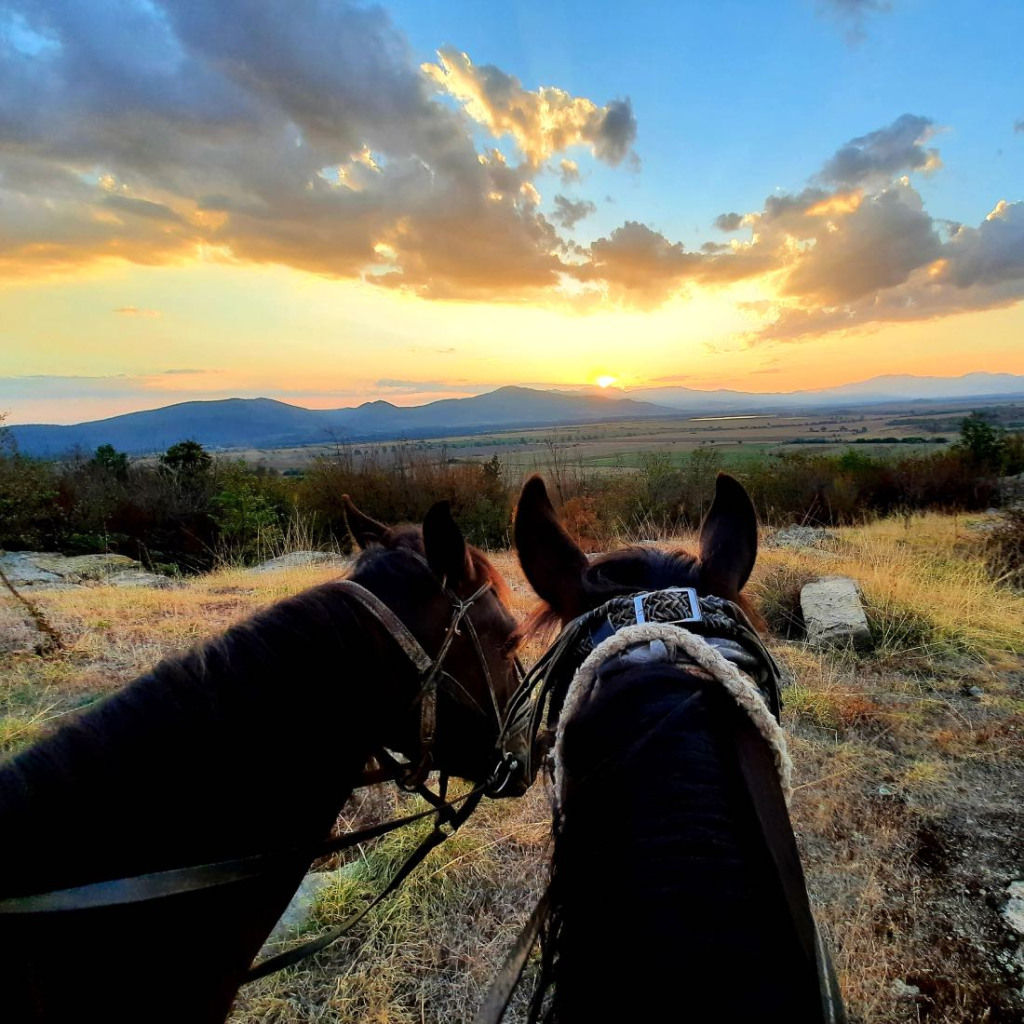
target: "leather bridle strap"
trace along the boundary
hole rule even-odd
[[[246,984],[286,968],[322,950],[336,941],[349,931],[398,887],[426,857],[432,850],[454,834],[473,812],[484,794],[487,784],[483,784],[459,800],[464,800],[463,807],[453,811],[454,801],[417,817],[437,813],[438,819],[433,829],[406,859],[384,889],[367,905],[347,918],[334,928],[312,940],[251,966],[241,984]],[[450,831],[444,830],[446,824]]]

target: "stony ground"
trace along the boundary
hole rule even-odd
[[[833,537],[764,549],[752,586],[771,628],[773,649],[791,675],[784,716],[798,777],[792,811],[814,904],[832,944],[853,1020],[861,1022],[1004,1022],[1024,1020],[1024,936],[1011,925],[1024,923],[1024,904],[1011,902],[1010,885],[1024,874],[1024,596],[992,584],[981,567],[978,523],[936,516],[919,516],[837,531]],[[339,945],[308,966],[245,989],[232,1018],[234,1024],[295,1021],[467,1021],[517,932],[544,878],[549,828],[548,798],[540,784],[520,801],[486,804],[453,841],[432,854],[410,886],[368,918],[356,944]],[[22,589],[61,638],[62,648],[40,642],[37,626],[22,602],[0,594],[0,742],[8,752],[26,745],[60,720],[129,680],[165,654],[182,649],[267,603],[332,576],[337,568],[299,565],[261,573],[229,570],[167,589],[113,587],[97,581],[57,590]],[[797,612],[799,587],[809,579],[836,574],[852,576],[861,585],[872,633],[870,651],[818,653],[801,640]],[[359,851],[320,893],[314,923],[328,924],[376,888],[415,837],[396,836]],[[413,802],[383,786],[354,799],[342,814],[342,825],[363,824]],[[494,559],[512,583],[518,614],[532,602],[512,556],[499,552]],[[620,895],[610,874],[608,899]]]

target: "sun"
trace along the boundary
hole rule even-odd
[[[596,381],[597,385],[603,389],[606,388],[615,383],[616,379],[614,376],[604,375],[597,378]]]

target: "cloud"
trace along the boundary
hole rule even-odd
[[[733,212],[729,213],[724,213],[715,218],[714,222],[714,226],[718,229],[725,232],[733,232],[738,230],[742,226],[743,216],[738,213]]]
[[[867,198],[845,216],[836,216],[814,231],[814,245],[798,256],[783,285],[782,293],[825,304],[845,302],[905,282],[912,272],[938,258],[943,246],[931,217],[925,212],[919,194],[908,185],[897,184]]]
[[[891,12],[893,4],[888,0],[819,0],[819,10],[834,16],[847,25],[846,38],[851,45],[857,45],[866,38],[865,25],[868,15]]]
[[[934,123],[931,119],[907,113],[902,115],[886,127],[853,139],[838,150],[823,168],[817,178],[824,183],[847,187],[860,185],[875,179],[886,180],[903,171],[932,170],[940,166],[938,150],[926,149],[922,146],[934,133]]]
[[[613,100],[601,108],[587,98],[576,97],[557,87],[543,87],[535,91],[526,90],[517,78],[492,65],[474,65],[467,54],[452,47],[442,47],[438,52],[438,63],[423,65],[423,71],[439,86],[460,102],[469,115],[496,136],[510,135],[531,165],[536,166],[552,155],[577,145],[589,145],[597,158],[613,165],[620,163],[629,152],[636,135],[637,123],[629,100]]]
[[[559,163],[561,184],[565,187],[581,182],[581,176],[577,162],[567,159],[562,159]]]
[[[123,306],[113,310],[114,313],[121,315],[135,317],[149,318],[153,319],[162,317],[162,313],[154,309],[143,309],[133,306]]]
[[[1014,133],[1024,133],[1024,117],[1016,121],[1014,125]]]
[[[570,230],[580,221],[596,211],[596,206],[593,202],[586,200],[573,201],[562,195],[556,195],[554,201],[556,209],[552,214],[552,219],[563,227]]]
[[[924,320],[966,312],[1004,307],[1024,300],[1024,203],[1000,202],[978,227],[961,226],[953,237],[935,247],[938,234],[923,243],[931,258],[920,255],[917,268],[902,272],[897,283],[860,292],[846,301],[830,293],[800,295],[796,304],[776,306],[774,320],[747,340],[791,340],[816,336],[838,330],[858,329],[885,323]],[[927,237],[921,224],[910,233],[920,242]],[[914,242],[901,251],[909,258],[915,251]]]
[[[16,3],[25,27],[46,45],[5,51],[0,66],[0,194],[5,222],[0,244],[0,270],[9,276],[74,269],[96,259],[155,264],[201,259],[280,264],[331,276],[355,278],[429,297],[504,298],[522,301],[557,288],[563,263],[557,229],[540,212],[536,179],[549,159],[579,145],[610,165],[625,160],[636,134],[636,120],[628,99],[600,105],[551,86],[531,92],[498,68],[474,66],[466,55],[448,49],[424,72],[384,11],[345,0],[268,0],[254,6],[241,0],[196,5],[188,0],[124,0],[114,18],[96,18],[94,10],[50,0]],[[511,136],[524,155],[516,164],[491,147],[478,152],[473,117],[496,137]],[[580,167],[566,157],[559,166],[565,180],[578,180]]]
[[[664,235],[636,221],[628,221],[591,244],[589,260],[566,270],[581,280],[606,283],[612,297],[641,306],[657,305],[687,282],[728,283],[771,270],[774,262],[772,257],[760,254],[730,252],[727,256],[687,252],[682,243],[669,241]]]

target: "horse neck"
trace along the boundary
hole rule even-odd
[[[19,892],[78,883],[245,855],[323,838],[350,792],[368,755],[380,744],[387,722],[414,692],[410,668],[389,642],[374,643],[377,630],[328,584],[279,604],[184,657],[168,660],[0,770],[0,830],[9,838],[0,850],[0,876],[17,880]]]
[[[677,666],[637,669],[602,682],[598,698],[583,706],[566,725],[564,756],[567,785],[560,831],[556,837],[552,888],[558,921],[554,975],[556,1017],[562,1021],[655,1017],[674,1004],[695,1020],[814,1019],[817,980],[801,969],[798,941],[739,767],[729,719],[738,709],[717,689]]]

